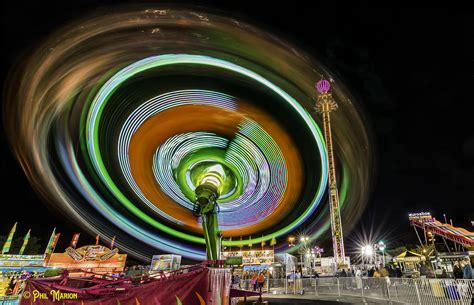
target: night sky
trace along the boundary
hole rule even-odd
[[[376,165],[373,189],[367,209],[355,230],[347,235],[349,244],[360,231],[372,229],[380,233],[390,232],[381,236],[389,242],[389,248],[404,242],[415,243],[417,238],[408,223],[408,212],[429,211],[441,221],[444,212],[457,225],[470,229],[474,214],[474,129],[471,109],[474,78],[474,12],[467,10],[386,10],[363,8],[347,8],[341,4],[329,7],[316,2],[310,7],[296,1],[290,3],[255,6],[256,1],[250,2],[235,1],[223,4],[219,1],[183,2],[224,11],[226,15],[242,19],[280,35],[308,52],[331,68],[345,83],[361,103],[372,133],[376,156]],[[2,3],[2,84],[8,71],[21,54],[30,50],[48,34],[72,19],[118,1],[37,1],[26,4],[20,1],[4,1]],[[78,229],[53,211],[49,211],[32,189],[10,150],[2,128],[0,156],[2,187],[0,235],[6,235],[15,221],[19,222],[18,233],[23,234],[31,227],[33,235],[47,239],[54,225],[64,236],[59,245],[59,250],[68,243],[72,233]],[[82,236],[80,243],[92,242],[94,238]]]

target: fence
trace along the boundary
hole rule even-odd
[[[12,297],[0,296],[0,305],[17,305],[19,304],[19,300],[18,297]]]
[[[434,279],[390,278],[368,278],[354,277],[332,278],[316,278],[284,279],[269,279],[268,278],[261,292],[273,294],[300,294],[346,296],[377,299],[408,304],[428,304],[432,305],[437,304],[472,304],[474,289],[474,280]],[[241,281],[241,289],[253,290],[253,286],[249,280]]]

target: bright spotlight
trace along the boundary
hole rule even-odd
[[[372,256],[374,252],[373,246],[371,245],[367,245],[363,246],[361,250],[362,250],[362,254],[366,256]]]
[[[379,241],[378,244],[378,249],[383,252],[386,248],[386,246],[384,242],[383,241]]]

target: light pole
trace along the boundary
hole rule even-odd
[[[311,254],[309,248],[306,252],[306,260],[307,264],[304,265],[308,265],[310,267],[311,265]],[[313,272],[308,272],[310,273],[310,279],[311,277],[311,273]],[[308,271],[308,267],[306,267],[307,272]],[[310,271],[311,271],[311,267],[310,269],[309,267]]]
[[[289,236],[288,239],[289,244],[289,248],[291,248],[295,246],[295,237],[291,236]],[[293,270],[286,270],[286,275],[287,275],[291,272],[293,275],[294,276],[296,269],[295,271],[296,266],[293,266],[291,263],[292,269]],[[286,264],[285,269],[287,269],[288,264]]]
[[[301,270],[301,276],[303,273],[303,267],[305,266],[303,258],[303,253],[307,248],[307,242],[309,241],[309,237],[307,236],[301,236],[300,240],[303,244],[303,249],[300,248],[300,252]]]

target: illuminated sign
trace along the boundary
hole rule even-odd
[[[76,261],[94,261],[98,259],[101,261],[105,261],[111,258],[116,254],[118,254],[118,249],[111,250],[103,246],[93,245],[95,246],[88,246],[80,248],[78,250],[71,248],[73,247],[69,247],[64,251],[67,255]]]
[[[246,271],[263,270],[268,270],[270,266],[265,264],[261,264],[263,265],[247,265],[243,266],[243,270]]]
[[[82,255],[74,249],[72,247],[68,247],[65,251],[65,253],[71,257],[73,259],[77,261],[80,261],[84,259],[84,256]]]
[[[118,250],[117,248],[113,250],[112,250],[109,252],[99,257],[100,260],[102,261],[106,261],[111,258],[115,255],[118,254]]]
[[[240,251],[242,250],[234,251],[224,251],[221,253],[223,258],[226,259],[229,257],[242,257],[242,265],[248,265],[263,264],[272,265],[274,262],[274,251],[269,249],[270,250],[248,250]]]
[[[0,255],[0,268],[12,268],[35,267],[44,267],[44,263],[45,257],[44,255],[20,255],[8,254]]]
[[[414,220],[419,221],[430,222],[434,221],[431,215],[431,213],[427,212],[423,212],[419,213],[410,213],[409,216],[409,220],[412,221]]]
[[[112,250],[102,245],[90,245],[75,249],[68,247],[64,253],[52,253],[47,264],[48,267],[68,269],[80,269],[100,274],[109,273],[115,273],[122,272],[125,266],[127,254],[119,254],[117,249]]]
[[[181,257],[180,255],[168,254],[165,254],[161,255],[154,255],[152,258],[150,269],[152,271],[167,271],[176,270],[180,268],[181,261]]]
[[[243,257],[241,256],[228,256],[230,257],[226,257],[225,262],[226,265],[242,265],[243,261]]]

